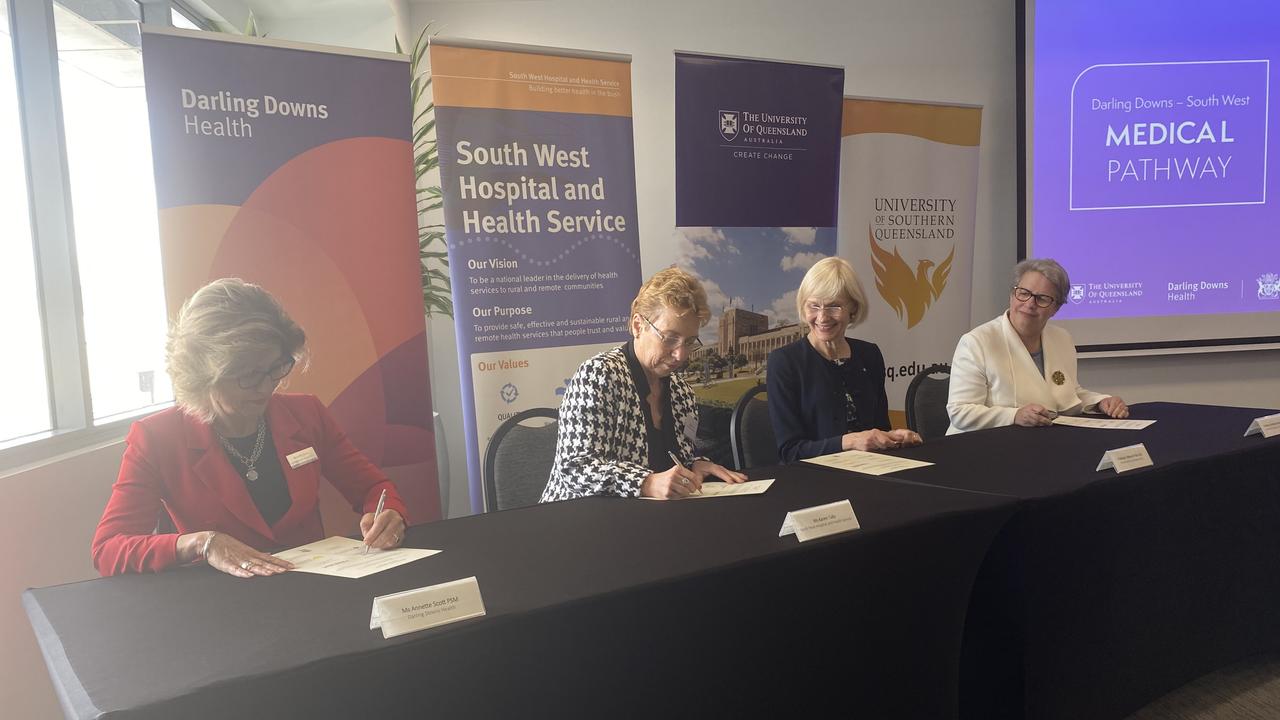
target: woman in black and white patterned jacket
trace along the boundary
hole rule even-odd
[[[710,318],[705,290],[693,275],[674,267],[658,272],[643,285],[632,304],[630,324],[632,339],[622,346],[601,353],[584,362],[569,383],[561,405],[556,456],[551,476],[541,500],[547,502],[596,495],[629,497],[678,498],[699,490],[708,474],[732,483],[743,482],[747,477],[692,454],[698,419],[697,403],[692,388],[674,373],[684,367],[700,345],[697,332]]]

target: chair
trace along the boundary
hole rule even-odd
[[[765,385],[759,384],[746,391],[738,401],[733,411],[730,424],[730,438],[735,466],[738,471],[753,467],[775,465],[779,463],[776,440],[769,414]]]
[[[549,478],[554,460],[558,427],[558,410],[550,408],[533,408],[516,414],[498,426],[486,450],[483,471],[484,475],[486,511],[504,510],[538,504]],[[526,425],[524,422],[535,418],[548,418],[550,422],[540,425]]]
[[[926,440],[937,438],[946,434],[950,424],[946,408],[949,389],[950,365],[944,363],[929,366],[916,375],[907,388],[905,401],[907,426]],[[939,374],[940,378],[932,377]]]

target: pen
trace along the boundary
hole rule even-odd
[[[668,455],[675,465],[679,466],[683,468],[687,469],[685,465],[680,461],[678,457],[674,452],[669,450]],[[686,485],[688,484],[686,480],[682,479],[681,482]],[[695,492],[700,494],[700,490]]]
[[[387,490],[384,488],[381,493],[378,503],[376,507],[373,520],[375,524],[379,514],[383,511],[385,505],[387,494]],[[370,546],[366,543],[362,555],[366,555]]]

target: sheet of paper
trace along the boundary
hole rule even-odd
[[[1117,474],[1139,468],[1153,466],[1153,462],[1143,443],[1133,445],[1106,451],[1096,469],[1098,471],[1113,468]]]
[[[1275,414],[1253,419],[1243,436],[1247,437],[1256,434],[1260,434],[1265,438],[1269,438],[1280,434],[1280,414]]]
[[[877,453],[851,450],[807,459],[804,462],[872,475],[882,475],[932,465],[932,463]]]
[[[334,536],[319,541],[276,553],[275,556],[293,563],[297,571],[349,578],[360,578],[437,554],[439,550],[409,548],[400,548],[389,550],[370,549],[367,554],[363,554],[365,545],[359,540],[338,536]]]
[[[1058,415],[1052,422],[1053,424],[1087,428],[1121,430],[1141,430],[1156,422],[1155,420],[1120,419],[1071,416]]]
[[[704,482],[699,492],[689,495],[685,499],[761,494],[767,491],[775,479],[764,479],[735,484],[716,481]]]

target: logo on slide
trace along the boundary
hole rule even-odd
[[[953,262],[955,246],[951,248],[950,254],[938,265],[928,258],[920,259],[914,273],[895,247],[892,253],[880,247],[875,240],[873,231],[869,227],[869,237],[876,280],[876,288],[883,299],[894,309],[900,320],[905,318],[908,330],[923,320],[926,312],[945,290]]]
[[[513,383],[508,383],[503,385],[500,391],[500,396],[507,404],[511,404],[518,398],[519,394],[517,387]]]
[[[1069,298],[1072,303],[1079,304],[1084,301],[1085,293],[1085,288],[1084,284],[1072,284],[1070,289]]]
[[[1260,300],[1280,300],[1280,276],[1275,273],[1267,273],[1257,278],[1258,288],[1256,297]]]
[[[738,136],[739,118],[739,113],[736,111],[729,111],[719,110],[719,131],[722,137],[727,141],[733,141]]]

